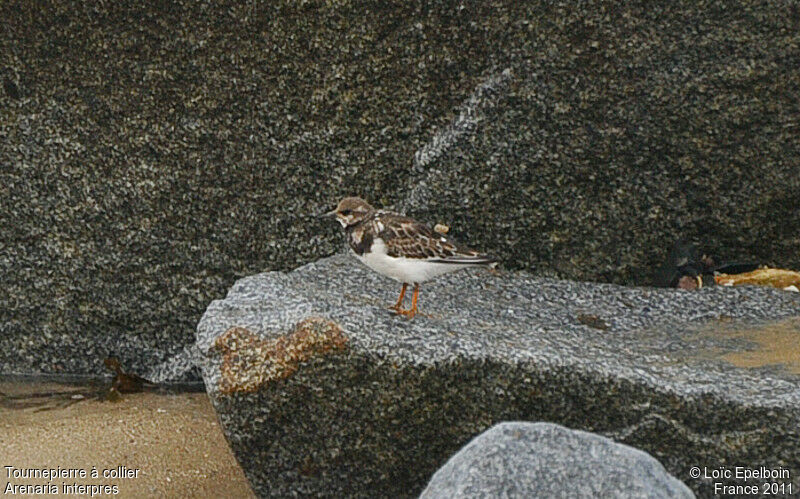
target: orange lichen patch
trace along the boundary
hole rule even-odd
[[[761,268],[750,272],[739,274],[722,274],[715,276],[715,281],[721,285],[744,285],[748,284],[759,285],[767,285],[783,289],[792,286],[800,288],[800,272],[782,269],[768,268]]]
[[[288,335],[270,340],[263,340],[246,328],[237,326],[229,329],[215,341],[214,347],[223,354],[219,391],[224,394],[239,392],[253,392],[270,382],[291,376],[298,368],[299,364],[317,356],[323,356],[346,347],[347,339],[340,327],[332,321],[321,318],[309,318],[298,323]]]

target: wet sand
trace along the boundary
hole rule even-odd
[[[95,388],[36,383],[0,382],[0,391],[6,395],[0,408],[0,495],[8,486],[41,484],[58,487],[59,496],[72,491],[64,485],[109,485],[104,489],[96,488],[94,497],[113,495],[115,485],[119,497],[254,497],[245,477],[228,447],[206,393],[147,393],[125,394],[120,401],[110,402],[93,398],[99,391]],[[14,478],[13,473],[26,473],[29,468],[59,468],[86,470],[87,478]],[[115,474],[131,474],[128,478],[102,478],[103,469]],[[62,392],[57,396],[39,397],[32,394],[53,391]],[[91,489],[85,494],[68,494],[72,497],[90,497]],[[91,478],[92,467],[98,469],[99,478]],[[8,465],[24,472],[8,470]]]
[[[717,339],[733,339],[743,341],[746,345],[732,351],[717,350],[713,352],[700,352],[701,355],[720,358],[738,367],[746,368],[777,367],[790,373],[800,374],[800,316],[781,321],[773,322],[750,327],[732,326],[720,323],[706,329],[701,335]]]

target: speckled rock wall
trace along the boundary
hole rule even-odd
[[[795,2],[425,2],[42,2],[0,2],[0,269],[4,291],[0,298],[0,372],[97,372],[106,353],[113,352],[134,369],[165,359],[188,344],[203,309],[238,277],[269,269],[287,269],[337,251],[343,244],[336,227],[307,217],[347,194],[360,194],[378,205],[397,207],[432,222],[447,222],[456,237],[501,256],[504,266],[591,280],[642,284],[678,234],[703,238],[706,249],[723,257],[747,258],[798,269],[799,197],[800,13]]]

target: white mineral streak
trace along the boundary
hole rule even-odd
[[[420,173],[426,171],[424,178],[416,182],[398,208],[402,211],[412,208],[417,209],[425,206],[432,195],[431,186],[435,183],[445,178],[457,178],[458,171],[451,171],[447,172],[429,167],[440,157],[460,141],[475,133],[480,125],[486,118],[487,114],[508,90],[510,82],[514,76],[511,68],[507,68],[501,72],[492,74],[481,82],[464,103],[458,108],[458,116],[446,127],[434,135],[431,140],[417,151],[414,155],[413,165],[415,172]]]

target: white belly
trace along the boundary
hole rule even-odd
[[[401,282],[410,284],[423,282],[443,274],[471,266],[464,264],[450,264],[431,262],[425,260],[399,257],[392,257],[387,255],[385,245],[379,237],[373,241],[371,251],[362,255],[355,255],[359,260],[372,270]]]

